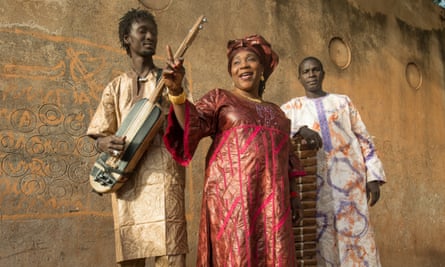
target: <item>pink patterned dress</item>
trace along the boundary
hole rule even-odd
[[[249,266],[253,267],[270,266],[296,266],[295,247],[292,234],[289,179],[289,174],[300,166],[290,151],[289,132],[291,123],[276,104],[265,102],[259,103],[237,96],[230,92],[222,89],[216,89],[211,91],[198,101],[195,106],[186,101],[186,124],[183,132],[177,122],[173,112],[170,113],[169,123],[164,140],[173,157],[184,165],[189,163],[201,139],[210,136],[213,140],[207,155],[199,237],[197,266]]]

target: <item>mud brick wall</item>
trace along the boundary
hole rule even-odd
[[[307,55],[317,56],[324,62],[326,73],[325,88],[331,92],[348,94],[355,103],[375,140],[388,177],[388,183],[383,187],[381,200],[371,213],[383,266],[444,266],[445,185],[443,181],[445,150],[445,82],[444,73],[445,51],[445,11],[428,1],[364,0],[290,0],[232,0],[228,1],[188,0],[131,0],[127,1],[107,0],[60,1],[50,0],[27,1],[2,0],[0,11],[0,266],[115,266],[112,212],[109,195],[102,196],[92,193],[88,180],[89,171],[97,155],[90,139],[85,136],[86,129],[104,87],[111,79],[129,67],[128,59],[118,42],[117,21],[129,8],[147,8],[155,13],[159,27],[159,41],[156,63],[163,67],[166,43],[176,48],[200,14],[207,15],[208,22],[186,54],[186,68],[191,90],[196,99],[214,87],[230,88],[231,81],[227,71],[225,48],[227,40],[255,33],[265,36],[280,56],[280,64],[267,83],[265,98],[279,104],[304,93],[297,80],[297,63]],[[188,170],[186,202],[190,250],[187,266],[194,266],[195,260],[205,153],[209,142],[206,138],[201,144]]]

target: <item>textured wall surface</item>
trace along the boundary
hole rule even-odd
[[[156,14],[160,34],[156,59],[160,67],[163,63],[166,43],[176,48],[200,14],[206,15],[209,21],[186,54],[187,75],[195,99],[214,87],[230,88],[231,82],[227,70],[225,48],[227,40],[255,33],[265,36],[280,56],[280,64],[269,80],[264,98],[280,104],[304,92],[297,80],[296,64],[307,55],[318,56],[324,63],[326,71],[325,90],[348,94],[355,103],[375,140],[388,177],[388,183],[382,188],[381,201],[370,210],[383,266],[445,266],[444,230],[445,224],[445,184],[443,175],[445,168],[445,11],[428,1],[364,0],[255,0],[243,1],[161,0],[129,1],[103,0],[3,0],[0,10],[0,266],[114,266],[114,241],[110,197],[93,194],[88,182],[88,174],[96,156],[91,140],[85,137],[85,131],[104,86],[115,76],[130,66],[127,57],[120,48],[117,35],[117,20],[130,8],[148,8]],[[188,171],[187,188],[187,212],[190,251],[187,266],[194,266],[201,198],[204,159],[209,140],[203,140]]]

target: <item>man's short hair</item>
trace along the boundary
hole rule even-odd
[[[315,61],[316,63],[317,61],[320,66],[322,72],[324,72],[324,68],[322,63],[318,58],[311,56],[304,58],[300,63],[298,66],[298,74],[301,74],[301,68],[304,62],[311,60]]]
[[[134,22],[143,21],[147,21],[153,25],[157,35],[157,24],[155,19],[153,15],[149,12],[145,10],[135,9],[130,9],[132,10],[128,11],[125,15],[120,18],[118,31],[120,43],[121,43],[121,47],[125,49],[128,55],[130,55],[130,50],[129,46],[125,42],[125,36],[129,34],[131,30],[131,27]]]

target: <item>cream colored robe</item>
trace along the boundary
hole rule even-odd
[[[174,160],[166,149],[162,140],[163,131],[164,127],[155,137],[147,152],[143,155],[131,178],[117,192],[112,194],[112,201],[117,262],[134,259],[166,255],[186,254],[188,251],[184,202],[185,170]],[[145,97],[149,97],[156,86],[156,71],[147,75],[148,81],[142,84],[139,93],[137,87],[137,74],[132,71],[123,74],[113,80],[104,90],[100,102],[87,131],[87,135],[94,138],[114,134],[117,130],[135,102]],[[169,104],[167,98],[163,97],[161,102],[165,116],[168,112]]]

